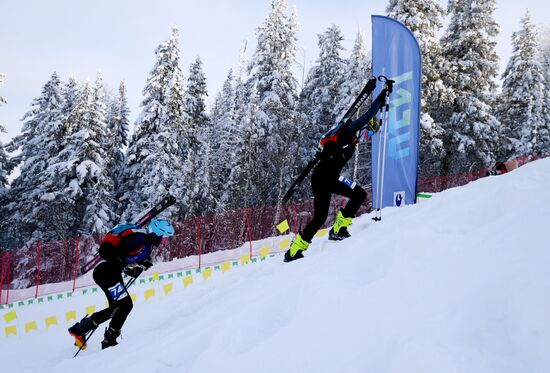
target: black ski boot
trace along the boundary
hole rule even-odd
[[[120,335],[120,331],[114,329],[110,327],[109,327],[105,329],[104,339],[101,343],[103,349],[114,346],[118,344],[116,340],[119,335]]]
[[[83,350],[87,347],[86,344],[86,334],[94,329],[97,325],[93,321],[91,317],[85,317],[80,321],[75,324],[68,329],[69,333],[75,338],[75,345]]]
[[[303,258],[303,251],[307,250],[310,243],[302,238],[300,233],[294,237],[289,249],[284,256],[284,262],[289,262],[298,259]]]
[[[286,251],[284,257],[284,262],[289,262],[294,260],[303,258],[304,257],[302,253],[302,251],[298,251],[293,257],[290,255],[290,249]]]
[[[335,233],[333,227],[329,232],[329,239],[332,240],[340,241],[344,239],[348,238],[351,236],[346,227],[341,227],[338,233]]]
[[[329,240],[336,240],[340,241],[351,236],[347,229],[352,223],[352,217],[345,217],[343,214],[343,210],[339,210],[338,212],[333,226],[329,232]]]

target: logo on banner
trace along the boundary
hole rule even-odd
[[[389,156],[395,159],[407,158],[410,154],[409,143],[411,136],[411,119],[413,96],[412,91],[405,89],[409,87],[405,83],[404,86],[398,88],[395,92],[396,98],[391,101],[391,106],[389,114],[391,126],[388,128],[392,136],[389,142]],[[408,72],[392,78],[396,85],[408,82],[412,84],[414,78],[412,72]]]
[[[400,191],[398,192],[394,192],[394,207],[399,207],[404,203],[405,197],[405,191]]]

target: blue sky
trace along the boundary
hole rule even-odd
[[[182,57],[182,69],[187,77],[189,64],[198,56],[202,58],[211,100],[217,94],[229,69],[237,64],[240,46],[246,37],[250,40],[247,56],[251,55],[255,41],[255,30],[269,12],[271,0],[202,0],[155,0],[108,0],[84,1],[58,0],[38,1],[21,0],[17,1],[5,1],[2,5],[2,21],[0,25],[0,72],[7,74],[4,84],[0,89],[0,93],[9,103],[0,108],[0,121],[9,132],[0,134],[0,141],[5,142],[20,132],[21,124],[20,120],[53,71],[57,71],[64,81],[72,74],[79,81],[94,80],[98,71],[102,72],[106,85],[115,90],[122,79],[126,82],[132,123],[139,114],[142,90],[148,74],[154,63],[154,50],[158,44],[168,38],[173,25],[179,25]],[[344,45],[349,53],[359,27],[365,32],[370,44],[370,14],[385,14],[386,1],[360,0],[319,1],[289,0],[289,4],[297,8],[300,28],[297,59],[309,66],[317,57],[317,35],[333,23],[340,27],[345,38]],[[520,5],[515,0],[497,0],[497,11],[495,16],[501,27],[501,33],[497,40],[502,72],[511,52],[510,34],[519,27],[519,19],[528,7],[536,24],[547,24],[549,5],[539,0],[523,0]]]

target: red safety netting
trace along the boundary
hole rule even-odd
[[[280,235],[275,226],[286,218],[288,221],[291,232],[295,233],[303,229],[312,217],[313,201],[306,201],[292,204],[275,206],[261,206],[192,218],[174,223],[176,234],[172,237],[155,252],[155,261],[164,262],[194,256],[198,257],[196,268],[201,267],[201,255],[218,251],[237,248],[245,243]],[[69,281],[73,291],[76,285],[76,278],[79,268],[95,255],[101,237],[82,237],[63,241],[38,242],[15,251],[0,251],[0,304],[9,303],[9,289],[22,289],[36,287],[35,297],[39,295],[39,285]],[[433,193],[453,187],[461,186],[485,176],[486,168],[469,173],[443,176],[419,177],[417,185],[417,191]],[[334,196],[331,203],[325,227],[332,223],[337,212],[345,202],[342,197]],[[361,207],[359,214],[370,212],[372,208],[372,193],[370,186],[365,188],[367,192],[367,199]],[[519,166],[536,159],[543,158],[547,155],[517,157]]]

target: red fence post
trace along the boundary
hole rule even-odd
[[[73,292],[75,291],[77,274],[78,265],[79,253],[79,243],[78,239],[79,238],[75,239],[75,256],[74,275],[73,288]]]
[[[37,246],[37,272],[36,285],[36,289],[35,298],[37,298],[39,285],[40,279],[40,241],[38,241]]]
[[[0,304],[2,304],[2,293],[3,289],[4,271],[4,260],[5,254],[3,253],[1,254],[0,269]]]
[[[195,217],[195,220],[197,228],[197,240],[198,250],[199,262],[198,267],[200,270],[201,266],[201,248],[200,221],[199,217]]]
[[[9,296],[10,284],[11,280],[10,275],[11,255],[12,254],[8,252],[7,255],[7,268],[6,266],[7,272],[7,285],[6,304],[10,303],[9,302]]]
[[[251,228],[248,214],[248,210],[246,208],[244,209],[245,221],[247,225],[248,239],[249,239],[250,247],[249,260],[252,260],[252,245]]]

